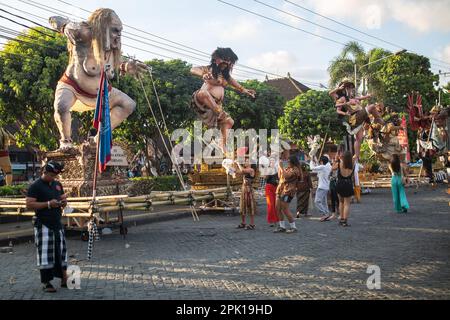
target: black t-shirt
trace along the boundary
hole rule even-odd
[[[29,187],[27,194],[27,198],[28,197],[37,199],[37,202],[47,202],[55,199],[59,201],[64,193],[63,188],[60,182],[56,181],[52,181],[51,183],[46,182],[40,178]],[[61,222],[62,208],[52,208],[50,209],[46,208],[44,209],[36,210],[36,216],[40,222],[49,228],[54,229],[61,229]]]

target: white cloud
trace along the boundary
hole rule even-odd
[[[366,20],[366,27],[369,29],[379,29],[381,28],[382,20],[382,16],[383,12],[382,8],[378,5],[370,5],[366,8],[365,12]]]
[[[295,69],[292,75],[295,78],[302,79],[315,82],[323,82],[325,85],[327,82],[329,77],[328,73],[325,68],[321,69],[310,67],[306,67],[304,68],[299,68]]]
[[[420,32],[428,32],[433,30],[446,32],[450,31],[450,0],[436,0],[432,1],[420,0],[411,1],[399,0],[388,2],[391,10],[392,17],[396,20],[405,24]]]
[[[351,20],[370,29],[379,29],[387,20],[394,20],[404,24],[413,29],[420,32],[440,31],[445,32],[450,31],[450,0],[397,0],[393,1],[389,0],[336,0],[332,1],[326,0],[308,0],[307,6],[324,15],[336,18],[347,19]]]
[[[219,36],[219,39],[223,41],[228,41],[251,40],[260,35],[260,30],[262,24],[260,20],[251,19],[247,19],[244,17],[238,17],[235,21],[227,22],[207,21],[206,26],[207,30],[211,31]]]
[[[278,75],[286,76],[289,71],[292,77],[299,81],[319,83],[320,82],[326,84],[328,80],[328,74],[325,67],[324,68],[310,67],[300,67],[301,64],[298,58],[293,54],[284,50],[278,50],[280,51],[266,52],[258,55],[249,59],[246,64],[252,67],[268,71]]]
[[[263,53],[257,56],[248,59],[248,65],[254,68],[258,68],[266,70],[274,73],[281,74],[286,74],[296,67],[298,60],[296,56],[288,52],[283,50],[278,51],[270,52]]]

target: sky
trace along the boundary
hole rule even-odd
[[[268,72],[270,77],[285,76],[289,71],[292,77],[313,88],[317,88],[321,84],[328,85],[327,68],[331,60],[341,52],[344,43],[357,39],[366,42],[361,44],[367,51],[375,46],[384,48],[394,52],[404,48],[437,60],[431,60],[433,72],[450,72],[450,0],[289,0],[294,3],[372,36],[363,34],[308,11],[283,0],[222,0],[279,22],[249,13],[216,0],[70,0],[70,5],[57,0],[0,0],[0,8],[45,24],[45,19],[61,11],[77,22],[90,14],[73,6],[92,11],[100,7],[113,8],[124,23],[123,52],[143,61],[164,56],[183,59],[195,65],[204,65],[209,60],[208,55],[217,47],[231,47],[240,58],[234,73],[238,80],[257,78],[262,80]],[[0,25],[19,30],[24,29],[0,18]],[[447,77],[441,76],[441,85],[450,81],[450,73]],[[255,68],[264,72],[252,70],[245,67]],[[161,47],[177,52],[171,52],[155,46]],[[176,42],[191,48],[181,47]],[[298,18],[310,20],[313,24]],[[130,26],[146,32],[137,31]],[[298,30],[302,29],[314,35]],[[169,48],[166,44],[177,47]]]

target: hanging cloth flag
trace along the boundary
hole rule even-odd
[[[93,125],[97,131],[99,135],[98,140],[99,138],[98,163],[99,167],[98,168],[100,172],[104,172],[106,169],[106,165],[111,159],[112,138],[112,134],[110,116],[110,111],[108,91],[108,84],[107,79],[103,71],[101,79],[101,84],[97,98],[96,108],[95,112],[94,121]]]

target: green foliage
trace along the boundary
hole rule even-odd
[[[201,86],[201,80],[191,75],[190,70],[191,66],[185,62],[180,60],[163,61],[161,60],[153,60],[146,63],[152,67],[154,81],[169,132],[162,132],[170,137],[172,131],[179,128],[186,128],[191,127],[196,118],[195,113],[191,110],[189,105],[192,93]],[[115,138],[129,142],[133,149],[138,150],[145,150],[148,142],[150,138],[157,139],[159,136],[151,111],[145,98],[142,87],[138,81],[128,76],[115,81],[114,85],[127,94],[137,102],[137,110],[119,127],[113,133]],[[160,113],[157,100],[149,75],[143,76],[143,84],[158,122],[159,127],[163,130],[163,122]]]
[[[370,167],[371,168],[375,168],[379,167],[379,162],[376,157],[375,153],[370,149],[368,144],[366,140],[364,140],[361,146],[360,153],[360,159],[361,163]]]
[[[330,86],[335,87],[343,78],[347,78],[354,79],[354,67],[355,63],[358,65],[362,65],[366,63],[366,54],[363,47],[359,43],[355,42],[349,42],[343,49],[339,56],[338,56],[331,61],[328,69],[330,76]]]
[[[66,39],[57,34],[46,36],[34,30],[29,30],[16,38],[24,42],[9,41],[5,46],[0,57],[0,125],[14,125],[19,130],[16,135],[17,145],[21,147],[28,145],[36,146],[43,150],[55,149],[59,135],[53,116],[54,89],[67,64]],[[46,32],[44,28],[39,28],[41,32]]]
[[[254,80],[250,80],[245,82],[241,83],[246,89],[252,89],[256,91],[256,99],[253,101],[250,97],[232,90],[226,90],[224,109],[228,112],[235,122],[234,128],[250,129],[252,128],[256,130],[261,129],[273,129],[277,128],[277,119],[282,115],[283,111],[284,99],[276,89],[264,83]]]
[[[283,116],[279,118],[278,123],[282,135],[303,147],[307,147],[307,136],[320,135],[323,139],[326,133],[330,139],[339,140],[345,133],[345,129],[337,115],[333,100],[327,92],[311,90],[298,96],[294,99],[286,103]]]
[[[351,78],[354,82],[355,74],[355,63],[357,70],[357,85],[359,86],[363,78],[368,79],[371,86],[375,81],[373,75],[379,68],[378,63],[368,64],[378,60],[391,54],[390,52],[380,48],[375,48],[366,53],[361,45],[356,42],[349,42],[343,49],[339,55],[331,61],[328,69],[330,76],[330,86],[335,87],[341,82],[343,78]]]
[[[167,175],[169,176],[147,177],[142,177],[129,179],[134,183],[128,192],[128,193],[132,195],[139,195],[148,194],[152,191],[182,191],[182,186],[177,175]],[[183,175],[183,180],[187,183],[187,177]]]
[[[21,185],[5,186],[0,187],[0,197],[15,196],[19,195],[23,195],[25,191],[28,187],[28,185],[24,184],[19,184]]]
[[[449,94],[448,90],[450,90],[450,81],[446,86],[442,87],[448,92],[445,92],[441,90],[441,105],[445,107],[450,107],[450,92]]]
[[[390,107],[397,112],[401,112],[405,110],[407,101],[406,95],[413,91],[419,91],[423,98],[422,103],[425,110],[430,110],[435,103],[438,95],[433,85],[438,83],[439,77],[431,72],[429,59],[425,57],[410,53],[405,53],[401,55],[392,57],[379,62],[380,68],[375,77],[378,84],[372,89],[378,100],[383,101],[385,105]]]

